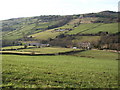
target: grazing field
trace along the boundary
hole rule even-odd
[[[96,26],[101,25],[101,23],[89,23],[85,24],[81,24],[73,30],[67,33],[70,34],[76,34],[85,30],[89,30],[94,27],[98,27]]]
[[[5,47],[2,47],[2,49],[15,49],[24,48],[24,46],[9,46]]]
[[[22,36],[27,34],[31,32],[32,32],[32,30],[35,26],[35,24],[31,24],[33,25],[27,25],[23,26],[19,29],[7,32],[3,32],[3,39],[13,40],[18,39],[24,37]],[[23,33],[24,33],[25,34],[23,34]]]
[[[9,52],[13,53],[17,52],[15,53],[26,53],[24,52],[30,53],[35,52],[33,53],[46,54],[50,54],[63,52],[76,51],[81,49],[78,49],[67,48],[57,47],[47,47],[37,48],[34,46],[28,46],[25,50],[24,46],[11,46],[7,47],[3,47],[2,50],[8,50],[6,51],[1,51],[3,52],[7,52],[11,53]],[[11,52],[11,49],[16,49],[16,50],[12,50]],[[18,49],[19,50],[17,50],[17,49]]]
[[[85,33],[89,34],[87,33],[92,33],[92,34],[100,32],[100,31],[112,33],[117,33],[118,31],[118,23],[111,23],[107,24],[99,23],[91,23],[87,24],[81,24],[73,30],[67,33],[69,34],[73,34],[82,33],[87,34]]]
[[[22,49],[17,51],[28,52],[34,52],[44,54],[48,53],[46,54],[51,53],[55,53],[64,52],[71,51],[75,50],[71,48],[67,48],[53,47],[45,47],[41,48],[37,48],[27,49]],[[78,50],[80,49],[75,49]]]
[[[62,32],[51,32],[54,30],[46,30],[48,31],[39,32],[41,33],[32,34],[31,37],[32,35],[35,39],[39,39],[46,40],[50,38],[54,38]]]
[[[13,88],[117,88],[118,84],[118,62],[116,59],[115,61],[116,57],[117,54],[112,53],[110,54],[111,53],[102,56],[100,60],[98,56],[100,56],[99,55],[94,58],[85,57],[67,56],[42,56],[30,56],[10,55],[3,55],[3,62],[2,60],[3,66],[2,64],[3,72],[2,70],[3,76],[3,87],[10,88],[10,87]],[[109,54],[111,56],[112,54],[113,58],[109,59]],[[104,54],[107,52],[103,52],[99,54]],[[91,53],[88,51],[86,51],[86,53]],[[93,51],[91,51],[92,54],[92,52],[96,53]]]
[[[89,50],[87,51],[74,54],[76,56],[87,57],[96,58],[94,59],[105,60],[103,59],[108,60],[117,60],[118,58],[118,54],[115,52],[106,51],[100,50]]]
[[[82,42],[96,42],[100,40],[100,36],[76,36],[74,40],[71,41],[75,42],[79,42],[77,43]]]
[[[0,48],[4,50],[7,49],[17,49],[24,48],[24,46],[9,46],[5,47]],[[28,46],[28,48],[34,47],[36,46]]]
[[[3,38],[4,39],[10,40],[14,40],[17,39],[22,38],[26,35],[27,36],[34,33],[39,33],[40,31],[44,31],[42,30],[48,27],[48,26],[53,25],[59,22],[60,21],[53,21],[49,22],[45,22],[35,23],[35,22],[31,24],[26,23],[17,25],[9,26],[12,28],[16,28],[16,29],[11,31],[7,30],[9,31],[4,31],[2,32]]]
[[[112,23],[108,24],[103,24],[93,29],[83,32],[84,33],[97,33],[101,31],[106,32],[113,33],[117,33],[118,31],[118,23]]]

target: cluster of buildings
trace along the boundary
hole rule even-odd
[[[91,43],[87,42],[80,42],[82,43],[78,43],[78,47],[75,46],[70,48],[77,49],[80,48],[78,49],[83,49],[88,50],[92,48],[91,45]],[[50,45],[51,44],[47,44],[35,43],[28,43],[25,45],[30,46],[35,46],[40,48],[45,47],[49,47]]]
[[[27,46],[31,46],[42,47],[49,47],[50,45],[51,44],[47,44],[35,43],[26,43]]]
[[[55,29],[54,31],[59,32],[66,31],[70,31],[74,29],[68,28],[63,29],[59,28],[61,29]]]

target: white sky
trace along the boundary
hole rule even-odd
[[[98,12],[106,10],[118,11],[118,1],[120,0],[1,0],[0,3],[0,12],[1,10],[0,16],[0,20],[9,19],[9,18],[26,17],[34,16],[47,15],[65,15],[80,14],[85,13]]]

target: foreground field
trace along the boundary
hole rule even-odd
[[[118,80],[117,71],[118,71],[117,67],[118,61],[114,59],[109,60],[109,58],[101,59],[93,58],[70,56],[30,56],[10,55],[3,55],[3,79],[3,87],[10,87],[17,88],[15,87],[22,88],[117,88],[117,78]]]

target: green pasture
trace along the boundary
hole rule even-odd
[[[80,54],[76,56],[64,56],[66,55],[60,56],[62,55],[56,56],[28,56],[22,55],[24,56],[16,55],[2,55],[3,60],[2,61],[2,71],[3,85],[1,86],[8,88],[117,88],[118,86],[118,60],[116,60],[117,54],[118,53],[114,53],[103,51],[85,51]],[[80,57],[80,56],[78,56],[82,54],[82,56],[89,54],[87,55],[93,55],[91,56],[95,58],[87,57]]]
[[[18,30],[10,31],[5,33],[4,31],[3,35],[4,33],[3,38],[3,39],[12,40],[18,39],[23,37],[25,35],[29,33],[31,33],[32,30],[35,26],[35,24],[31,24],[33,25],[26,25],[21,28]]]
[[[62,32],[54,32],[54,30],[53,29],[45,31],[38,33],[30,35],[32,36],[36,39],[39,39],[46,40],[50,38],[54,38],[60,34]]]
[[[48,53],[46,54],[51,53],[53,53],[66,52],[75,50],[71,48],[67,48],[53,47],[44,47],[40,48],[31,48],[18,50],[18,51],[27,52],[33,52],[38,53],[45,54]],[[80,49],[75,49],[78,50]]]
[[[67,33],[69,34],[73,34],[82,33],[87,34],[85,33],[89,34],[87,33],[92,34],[97,33],[101,31],[103,32],[116,33],[118,32],[118,23],[111,23],[107,24],[99,23],[89,23],[85,24],[81,24],[73,30]]]
[[[81,50],[79,49],[65,48],[59,47],[44,47],[38,48],[35,46],[29,46],[25,49],[20,49],[25,47],[23,46],[7,46],[9,47],[4,47],[2,48],[3,50],[8,49],[17,49],[13,51],[8,50],[10,51],[1,51],[4,52],[19,53],[25,53],[25,52],[29,53],[33,53],[34,51],[34,53],[45,54],[49,54],[63,52],[67,52],[72,51]],[[18,49],[20,50],[17,50]]]
[[[110,51],[112,52],[108,51],[103,50],[105,51],[101,50],[89,50],[87,51],[86,51],[74,54],[76,56],[86,57],[90,58],[88,57],[100,60],[117,60],[118,58],[118,54],[115,52]]]
[[[9,46],[5,47],[0,48],[2,49],[17,49],[24,48],[24,46]],[[28,46],[28,48],[32,47],[36,47],[34,46]]]
[[[34,33],[38,33],[38,32],[42,31],[41,28],[47,28],[47,27],[55,24],[59,22],[60,21],[54,21],[50,22],[46,22],[44,24],[43,22],[31,24],[23,24],[21,27],[19,24],[19,26],[20,27],[15,30],[11,31],[3,31],[2,35],[3,33],[3,39],[13,40],[21,38],[25,35],[29,35]],[[10,27],[18,27],[18,26],[16,25],[14,25],[12,26]],[[36,30],[37,29],[39,30]]]
[[[116,33],[118,32],[118,23],[110,23],[108,24],[103,24],[93,29],[83,32],[84,33],[97,33],[101,31],[103,32]]]
[[[76,36],[75,39],[71,40],[74,42],[78,42],[76,43],[83,42],[96,42],[100,40],[100,36]]]
[[[75,29],[67,33],[70,34],[76,34],[82,31],[89,29],[89,30],[94,27],[98,27],[97,26],[102,24],[99,23],[89,23],[85,24],[80,24],[78,27],[74,28]]]

